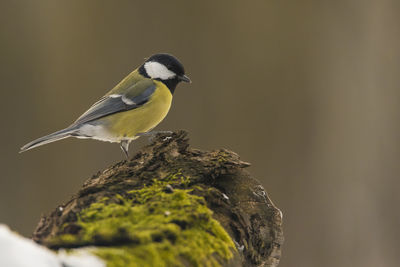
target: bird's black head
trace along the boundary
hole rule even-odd
[[[191,82],[189,78],[185,74],[184,68],[182,64],[174,56],[167,54],[156,54],[149,57],[139,69],[139,73],[145,77],[158,80],[164,83],[169,89],[173,93],[178,83],[183,81],[186,82]]]

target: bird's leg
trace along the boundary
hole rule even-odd
[[[129,145],[130,141],[128,140],[123,140],[120,142],[120,146],[125,155],[127,159],[128,161],[129,159],[129,152],[128,154]]]
[[[154,137],[158,134],[171,134],[174,132],[170,131],[147,131],[149,132],[139,133],[135,135],[138,136],[149,136],[149,140],[150,142],[153,141]]]

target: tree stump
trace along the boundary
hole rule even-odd
[[[159,134],[151,144],[142,148],[130,161],[122,161],[88,179],[78,193],[67,202],[57,207],[50,215],[42,217],[33,235],[33,240],[52,249],[85,247],[105,261],[109,266],[278,266],[283,241],[281,212],[272,203],[262,185],[245,170],[250,164],[240,160],[238,155],[228,150],[203,151],[190,148],[186,132],[179,131],[170,135]]]

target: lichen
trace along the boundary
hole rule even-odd
[[[229,157],[229,154],[224,151],[225,150],[221,150],[217,152],[217,156],[216,157],[219,163],[222,163],[228,161]]]
[[[58,237],[56,242],[65,245],[103,245],[93,249],[93,253],[104,259],[109,267],[126,266],[183,266],[188,263],[193,266],[219,266],[219,260],[227,260],[233,257],[234,244],[231,238],[217,220],[212,218],[212,212],[206,205],[205,198],[191,194],[192,189],[180,189],[166,190],[168,185],[175,185],[188,183],[189,179],[179,171],[173,174],[168,175],[163,179],[153,180],[153,183],[142,188],[130,191],[124,197],[118,194],[110,198],[105,198],[98,202],[92,204],[78,214],[78,221],[73,224],[80,229],[77,235],[64,234]]]

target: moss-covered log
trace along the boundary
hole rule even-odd
[[[258,181],[243,169],[250,165],[240,160],[237,154],[224,149],[208,152],[189,148],[187,135],[183,130],[169,135],[158,135],[152,143],[141,150],[131,160],[120,162],[87,180],[80,191],[68,202],[58,207],[48,216],[43,217],[33,235],[35,241],[54,249],[63,248],[91,247],[91,252],[106,260],[108,266],[277,266],[280,258],[280,250],[283,240],[281,224],[281,212],[275,207]]]

